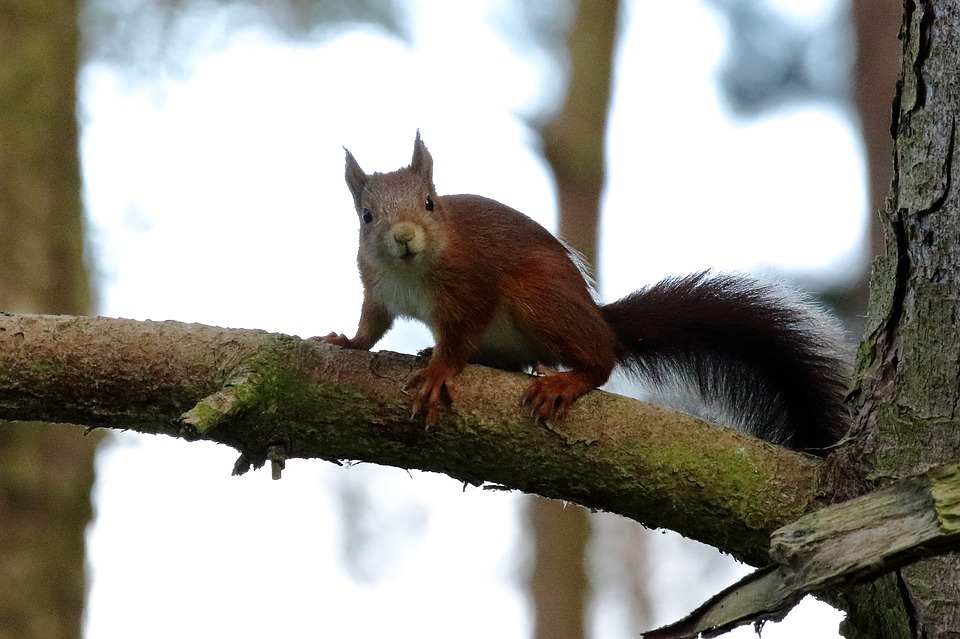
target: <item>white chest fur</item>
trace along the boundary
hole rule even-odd
[[[375,297],[382,299],[391,315],[398,317],[412,318],[423,322],[433,329],[433,314],[434,306],[429,292],[420,277],[413,273],[406,272],[402,269],[394,269],[383,276],[375,285]]]
[[[471,357],[471,361],[509,370],[520,370],[538,363],[551,365],[556,363],[548,353],[537,347],[517,327],[507,309],[501,307],[494,314],[482,336],[476,353]],[[402,269],[393,269],[376,283],[375,295],[383,300],[390,314],[395,317],[411,318],[423,322],[436,335],[434,323],[434,305],[430,292],[416,272]]]

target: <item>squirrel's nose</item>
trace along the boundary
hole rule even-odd
[[[393,236],[395,241],[400,244],[405,244],[411,241],[415,235],[415,231],[411,226],[405,225],[399,225],[393,229]]]

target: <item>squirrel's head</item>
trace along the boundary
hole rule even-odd
[[[446,244],[445,217],[441,202],[436,193],[432,178],[433,159],[417,131],[411,164],[394,172],[365,174],[350,151],[345,148],[346,156],[345,179],[353,197],[360,224],[361,252],[366,258],[381,261],[385,267],[398,264],[421,265],[431,262]]]

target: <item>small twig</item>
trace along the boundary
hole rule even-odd
[[[271,463],[272,480],[277,480],[281,479],[282,470],[285,468],[285,463],[287,458],[285,446],[279,444],[274,444],[267,447],[267,458]]]
[[[204,434],[213,428],[223,423],[243,409],[252,405],[256,397],[256,390],[260,380],[251,370],[245,368],[237,371],[227,380],[222,389],[202,399],[191,409],[180,416],[179,421],[181,426],[193,429],[198,434]]]

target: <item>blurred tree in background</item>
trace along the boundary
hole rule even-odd
[[[76,108],[78,57],[77,2],[51,3],[5,0],[0,3],[0,307],[3,311],[60,314],[86,314],[92,310],[91,289],[85,261]],[[84,533],[91,516],[90,492],[93,481],[93,455],[99,437],[76,438],[76,428],[37,427],[9,423],[0,428],[0,638],[65,639],[79,637],[85,594],[84,563]]]
[[[111,3],[98,1],[45,3],[31,0],[0,0],[0,310],[9,312],[83,315],[94,311],[85,245],[78,146],[77,77],[83,55],[119,61],[140,73],[173,61],[172,57],[194,54],[192,34],[181,31],[183,12],[213,8],[221,2],[188,1]],[[0,637],[7,639],[66,639],[80,636],[86,590],[84,536],[92,515],[90,493],[94,479],[94,454],[100,435],[76,439],[76,428],[6,423],[0,431]],[[382,2],[260,2],[235,0],[237,24],[269,25],[292,38],[321,38],[342,23],[371,22],[396,31],[398,25],[394,5]],[[81,53],[81,24],[84,30],[86,50]]]
[[[581,253],[591,269],[598,263],[598,236],[601,197],[605,181],[605,137],[611,90],[614,56],[620,9],[618,1],[571,0],[572,18],[560,51],[567,64],[567,88],[563,103],[539,129],[544,155],[553,174],[558,199],[559,233],[573,248]],[[531,496],[526,504],[526,533],[533,542],[533,558],[529,584],[535,622],[533,635],[539,639],[579,639],[586,636],[586,613],[591,589],[587,566],[588,545],[591,537],[590,514],[582,507]]]
[[[759,117],[775,109],[806,102],[824,102],[851,111],[858,122],[864,145],[868,194],[870,240],[869,254],[877,255],[883,245],[883,234],[877,213],[883,206],[890,189],[892,170],[891,108],[900,63],[900,48],[897,39],[902,13],[902,2],[898,0],[854,0],[847,6],[840,2],[831,17],[812,26],[792,21],[762,0],[709,0],[727,19],[731,29],[729,51],[718,79],[733,112],[745,118]],[[868,290],[868,270],[863,268],[851,289],[824,292],[830,304],[840,312],[853,335],[860,336]]]

